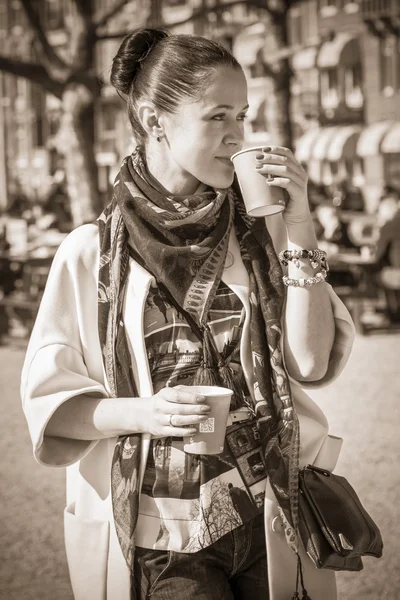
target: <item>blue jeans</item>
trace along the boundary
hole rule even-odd
[[[134,575],[137,595],[140,600],[194,600],[268,600],[267,563],[263,514],[255,518],[222,537],[212,545],[195,553],[181,553],[170,551],[161,551],[137,547],[135,552]]]

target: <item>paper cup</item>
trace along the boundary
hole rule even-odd
[[[211,407],[207,420],[196,425],[198,432],[188,438],[184,438],[184,451],[193,454],[218,454],[223,451],[228,417],[229,415],[231,398],[233,391],[229,389],[216,386],[189,386],[181,385],[179,389],[199,394],[206,397],[206,403]]]
[[[247,213],[250,217],[265,217],[283,211],[285,207],[285,197],[283,188],[268,185],[266,177],[255,170],[256,162],[256,155],[263,152],[263,146],[258,147],[253,147],[244,149],[234,154],[231,158],[239,183]]]

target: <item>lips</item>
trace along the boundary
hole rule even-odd
[[[217,157],[217,159],[221,161],[225,164],[233,167],[233,165],[230,159],[230,157]]]

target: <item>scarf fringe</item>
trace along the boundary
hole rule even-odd
[[[312,600],[308,594],[304,586],[304,582],[303,569],[301,559],[297,552],[297,565],[296,586],[296,590],[293,596],[292,595],[292,600],[300,600],[299,589],[299,583],[301,587],[302,593],[301,600]]]
[[[235,378],[233,369],[224,363],[219,369],[219,372],[223,385],[233,391],[233,394],[231,400],[230,410],[236,410],[243,407],[243,391],[238,387],[238,383],[237,378]]]
[[[221,386],[221,382],[220,378],[214,369],[206,366],[201,365],[197,370],[194,376],[193,385],[214,386]]]

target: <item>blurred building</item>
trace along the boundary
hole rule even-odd
[[[311,0],[299,3],[290,10],[291,47],[301,47],[292,57],[292,66],[295,74],[293,86],[293,119],[304,127],[304,133],[296,140],[296,155],[307,168],[310,180],[317,186],[322,186],[332,194],[337,194],[337,203],[343,202],[343,208],[363,208],[370,212],[374,211],[386,184],[400,189],[400,3],[396,0],[319,0]],[[310,40],[310,21],[313,25]]]
[[[291,110],[297,158],[307,167],[311,183],[330,197],[335,196],[344,208],[363,208],[371,212],[375,209],[385,183],[400,189],[400,1],[393,0],[299,0],[288,12],[288,46],[281,55],[289,56],[293,75],[291,83],[292,99]],[[171,26],[180,21],[173,31],[204,35],[218,39],[231,48],[243,66],[248,80],[250,109],[246,127],[247,142],[269,143],[265,116],[268,109],[269,86],[266,65],[271,58],[267,14],[245,3],[209,14],[207,18],[190,19],[197,10],[224,4],[224,0],[127,0],[125,6],[109,23],[108,32],[128,31],[142,24]],[[61,163],[53,144],[61,111],[61,101],[26,80],[0,72],[0,207],[8,207],[10,199],[24,193],[34,198],[50,185]],[[134,142],[125,112],[125,105],[108,83],[111,63],[122,38],[97,41],[95,63],[97,74],[105,82],[96,108],[95,155],[98,166],[100,191],[106,195],[122,158],[134,147]],[[35,60],[35,46],[26,24],[19,0],[0,0],[0,53]],[[50,42],[61,52],[68,52],[67,25],[74,21],[74,0],[31,0],[39,11]],[[114,5],[115,0],[92,0],[93,13]]]

